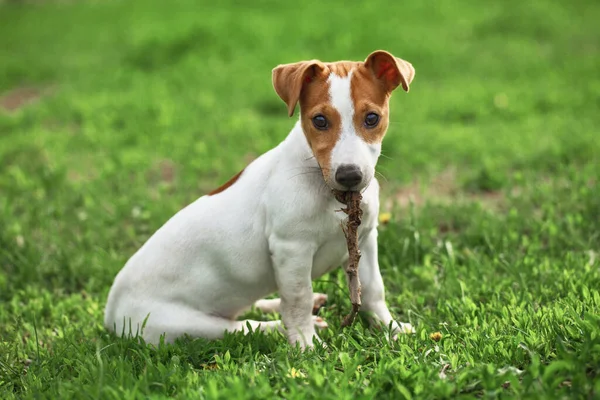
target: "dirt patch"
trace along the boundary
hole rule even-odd
[[[392,192],[386,203],[386,208],[391,209],[394,205],[398,205],[403,208],[413,204],[417,206],[422,206],[428,199],[435,199],[440,202],[449,202],[454,197],[458,190],[458,186],[456,180],[456,171],[453,169],[447,169],[432,179],[430,183],[426,184],[419,181],[415,181],[408,185],[399,188]]]
[[[50,93],[51,89],[49,88],[21,87],[12,90],[0,96],[0,108],[9,112],[13,112],[37,101],[42,97]]]
[[[457,171],[453,168],[449,168],[434,177],[428,182],[415,181],[408,185],[399,188],[391,192],[385,204],[385,209],[390,210],[397,205],[404,209],[412,204],[416,206],[421,206],[428,202],[433,202],[439,204],[446,204],[461,201],[479,202],[486,207],[496,210],[502,207],[506,198],[503,192],[499,191],[492,191],[476,193],[466,192],[460,187],[457,176]]]
[[[158,163],[157,167],[160,172],[161,181],[171,184],[175,180],[176,174],[176,167],[175,163],[171,160],[164,159]]]
[[[99,175],[96,169],[90,167],[79,165],[77,169],[69,169],[67,172],[67,181],[74,183],[83,183],[92,181],[96,179]]]
[[[149,170],[146,176],[146,178],[151,184],[155,185],[163,183],[164,184],[172,184],[176,178],[177,168],[175,162],[169,159],[162,159],[155,162]]]

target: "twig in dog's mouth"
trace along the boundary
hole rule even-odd
[[[358,272],[359,262],[361,255],[358,243],[358,228],[361,223],[362,211],[360,207],[362,196],[360,192],[352,191],[343,192],[337,190],[333,190],[333,194],[338,201],[346,205],[341,211],[348,215],[346,223],[341,225],[346,239],[349,256],[347,266],[345,270],[347,278],[352,306],[352,310],[343,320],[341,326],[344,327],[352,325],[359,310],[361,305],[361,287]]]

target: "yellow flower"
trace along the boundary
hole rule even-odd
[[[305,374],[301,371],[296,369],[297,368],[292,367],[288,373],[286,375],[287,377],[292,378],[305,378]]]
[[[384,212],[379,214],[379,222],[384,225],[388,223],[391,219],[392,214],[388,212]]]

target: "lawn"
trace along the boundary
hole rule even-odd
[[[600,61],[600,4],[595,0],[562,2],[536,0],[474,1],[347,2],[205,1],[0,1],[0,399],[17,398],[330,398],[334,399],[495,397],[556,398],[600,398]],[[314,289],[329,294],[329,304],[320,312],[330,325],[321,335],[327,345],[305,353],[290,347],[281,334],[228,335],[223,341],[183,340],[154,349],[134,338],[116,338],[102,328],[103,310],[112,279],[132,253],[176,211],[223,182],[286,136],[294,123],[271,86],[271,70],[276,64],[316,58],[326,61],[345,59],[361,60],[380,47],[412,62],[417,72],[409,94],[398,91],[391,102],[391,122],[379,165],[383,223],[380,229],[380,263],[392,312],[399,320],[412,322],[417,332],[389,342],[384,332],[372,331],[363,320],[342,331],[339,323],[351,306],[341,270],[315,282]],[[252,310],[251,318],[276,318]]]

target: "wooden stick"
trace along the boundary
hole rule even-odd
[[[352,325],[359,310],[361,305],[361,287],[358,272],[359,262],[361,254],[358,244],[358,228],[361,223],[362,211],[360,207],[362,196],[359,192],[353,192],[349,191],[345,192],[334,190],[333,194],[338,201],[346,205],[341,211],[348,215],[345,227],[342,223],[342,229],[346,239],[349,257],[345,270],[350,293],[350,297],[352,305],[352,310],[343,320],[341,326],[344,327]]]

